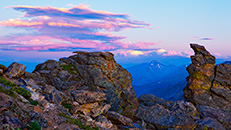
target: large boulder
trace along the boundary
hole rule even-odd
[[[114,55],[109,52],[75,52],[75,55],[71,56],[67,58],[61,58],[59,61],[49,60],[44,63],[37,65],[33,73],[40,76],[40,77],[44,77],[43,83],[55,86],[59,90],[65,90],[68,94],[73,96],[75,100],[81,104],[93,102],[98,101],[106,100],[106,103],[112,105],[111,110],[115,111],[120,113],[131,117],[135,112],[138,106],[138,100],[135,92],[131,85],[132,78],[130,73],[125,69],[120,66],[114,59]],[[30,75],[26,74],[30,77],[34,75]]]
[[[9,69],[7,67],[1,64],[0,65],[0,69],[4,70],[2,71],[5,72]]]
[[[7,76],[11,78],[19,78],[23,75],[25,74],[25,69],[26,69],[25,65],[16,63],[15,61],[14,63],[10,64],[8,68],[8,71],[6,73]]]
[[[205,119],[202,120],[208,120],[206,119],[215,120],[212,122],[219,122],[219,125],[218,123],[214,123],[213,125],[211,123],[210,127],[211,125],[213,126],[216,128],[216,127],[220,127],[221,126],[220,123],[222,124],[222,128],[223,127],[226,129],[231,129],[231,109],[229,108],[223,108],[225,109],[212,107],[209,106],[197,105],[197,109],[200,114],[201,117]],[[199,121],[201,123],[206,121]],[[207,125],[209,125],[208,123]]]
[[[133,127],[133,120],[129,118],[119,114],[119,113],[113,111],[109,111],[106,113],[106,117],[110,119],[113,123],[122,125],[126,126]]]
[[[105,116],[101,115],[97,117],[95,123],[96,126],[100,129],[107,130],[108,129],[112,129],[113,125],[110,120],[108,120]]]
[[[134,116],[139,119],[152,124],[158,129],[178,128],[181,129],[191,129],[195,127],[194,117],[196,119],[198,118],[196,114],[197,113],[196,108],[192,103],[183,101],[179,101],[175,102],[171,101],[167,101],[163,99],[156,97],[153,95],[148,94],[146,95],[141,95],[139,98],[140,105],[137,110]]]
[[[8,68],[1,64],[0,65],[0,76],[4,74],[2,73],[5,73],[8,69]]]

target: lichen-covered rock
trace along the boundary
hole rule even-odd
[[[88,91],[84,90],[74,90],[73,92],[72,90],[72,94],[75,100],[76,101],[81,104],[83,104],[95,102],[106,101],[106,94],[101,92]]]
[[[215,94],[213,95],[219,95],[217,96],[213,96],[213,100],[215,101],[217,106],[223,107],[229,104],[231,104],[231,65],[225,64],[220,64],[216,66],[215,73],[215,77],[211,88],[211,92]]]
[[[71,110],[71,112],[75,114],[82,113],[83,113],[83,115],[91,116],[92,117],[96,117],[107,112],[111,107],[111,105],[110,104],[102,103],[94,102],[96,103],[89,103],[81,105],[74,106]]]
[[[186,68],[189,74],[189,76],[187,79],[188,83],[184,90],[185,93],[184,96],[186,100],[191,102],[195,104],[204,105],[215,107],[221,107],[221,108],[231,104],[231,89],[230,91],[231,85],[231,65],[225,64],[215,65],[215,57],[210,54],[204,47],[196,44],[191,44],[191,48],[194,50],[195,54],[194,56],[191,56],[192,64]]]
[[[0,69],[0,76],[4,75],[3,74],[3,69]]]
[[[29,118],[28,116],[29,113],[25,111],[21,108],[20,107],[17,103],[13,98],[3,93],[0,93],[0,122],[0,126],[3,126],[7,124],[12,127],[15,128],[20,127],[26,124],[26,120],[23,119],[25,119]],[[3,128],[0,127],[2,130]]]
[[[106,117],[116,124],[120,124],[121,125],[133,127],[133,120],[129,118],[119,114],[119,113],[113,111],[109,111],[106,113]]]
[[[215,66],[215,57],[210,54],[204,47],[196,44],[191,44],[191,48],[194,50],[195,54],[194,56],[191,56],[192,64],[186,68],[190,76],[187,79],[188,84],[184,89],[184,96],[186,100],[192,102],[197,107],[198,113],[202,119],[197,120],[196,123],[201,125],[196,127],[199,129],[206,127],[216,129],[230,129],[231,123],[230,125],[231,119],[231,109],[230,111],[231,105],[231,65],[227,62]]]
[[[9,80],[0,82],[0,129],[14,129],[18,128],[23,129],[87,129],[97,126],[101,129],[118,129],[117,126],[123,128],[131,128],[133,125],[133,120],[125,116],[132,117],[138,106],[138,100],[131,84],[132,79],[130,73],[115,62],[113,54],[108,52],[95,52],[91,53],[85,52],[76,52],[76,54],[67,58],[62,58],[58,61],[50,60],[36,66],[35,70],[31,73],[25,72],[25,65],[14,63],[10,65],[6,74],[1,68],[4,80]],[[24,93],[17,89],[17,94],[15,88],[26,89],[31,96],[26,98],[20,95]],[[3,92],[13,97],[8,98],[5,94],[1,97]],[[104,117],[110,108],[111,113]],[[118,124],[113,124],[113,122],[121,122]],[[112,123],[109,118],[113,120]]]
[[[225,129],[231,129],[231,109],[229,108],[224,109],[220,108],[211,107],[209,106],[197,105],[198,112],[199,112],[201,117],[204,118],[212,118],[212,119],[217,121],[221,123]],[[221,126],[219,125],[215,126],[214,124],[214,128],[215,127]]]
[[[139,119],[152,124],[158,129],[169,128],[192,129],[195,125],[194,118],[192,117],[197,118],[196,112],[197,112],[195,107],[192,103],[188,102],[180,101],[175,102],[171,101],[166,101],[163,99],[161,99],[152,95],[146,94],[148,95],[141,95],[139,99],[140,103],[141,102],[139,107],[134,116]]]
[[[136,96],[135,92],[131,85],[132,78],[130,73],[120,66],[114,59],[114,54],[107,52],[75,52],[76,54],[67,58],[62,58],[58,61],[50,60],[44,63],[37,65],[33,73],[43,78],[34,77],[36,82],[40,82],[44,84],[42,85],[48,84],[53,86],[57,89],[66,91],[68,95],[72,95],[76,101],[80,103],[80,104],[93,102],[101,100],[105,100],[106,96],[106,102],[112,106],[110,110],[116,111],[122,114],[132,117],[136,110],[138,106],[138,100]],[[32,77],[34,76],[30,74],[26,74],[26,77]],[[79,92],[77,91],[87,91],[85,92]]]
[[[210,129],[221,130],[225,130],[222,125],[222,124],[217,121],[216,120],[209,117],[208,118],[202,119],[197,120],[196,122],[198,126],[197,125],[196,129],[207,129],[205,128]]]
[[[18,78],[22,76],[23,75],[24,75],[26,67],[24,66],[26,65],[16,63],[15,61],[14,64],[13,62],[10,66],[9,64],[8,71],[7,70],[6,75],[10,78]]]
[[[97,117],[95,121],[95,127],[96,125],[99,129],[103,130],[107,130],[112,129],[113,125],[111,121],[107,119],[104,115],[101,115]]]
[[[52,92],[48,95],[45,95],[45,98],[46,100],[55,104],[59,104],[63,101],[64,93],[60,91],[56,90],[55,90],[51,91]]]
[[[73,55],[68,58],[71,63],[78,69],[80,75],[86,82],[90,89],[97,91],[102,91],[106,93],[107,101],[109,103],[113,106],[112,107],[111,109],[120,113],[125,114],[129,116],[132,116],[135,112],[135,111],[138,106],[138,101],[135,94],[134,90],[131,86],[131,80],[132,82],[131,74],[128,72],[118,64],[115,62],[113,54],[108,52],[95,52],[91,53],[85,52],[76,52],[77,55]],[[64,62],[68,59],[66,59],[62,61],[65,61]]]
[[[166,107],[169,108],[172,106],[170,105],[174,102],[171,102],[167,101],[162,98],[157,97],[151,94],[143,94],[145,95],[141,95],[138,99],[140,105],[149,106],[157,105],[158,104]]]
[[[9,69],[5,66],[1,64],[0,65],[0,69],[2,69],[3,73],[7,72],[8,70]]]

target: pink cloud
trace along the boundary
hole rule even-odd
[[[169,50],[171,51],[167,51],[163,53],[163,56],[178,56],[189,57],[194,54],[192,52],[184,51],[175,51]]]
[[[214,40],[214,38],[202,37],[197,36],[193,36],[193,39],[206,40]]]
[[[199,40],[214,40],[214,38],[202,38]]]
[[[110,13],[112,12],[104,11],[93,10],[89,8],[89,5],[79,5],[74,7],[66,8],[58,8],[49,6],[45,7],[31,6],[9,6],[16,10],[24,13],[23,18],[19,18],[6,20],[0,22],[0,26],[15,28],[29,29],[33,30],[30,34],[20,35],[16,34],[9,36],[3,37],[0,45],[0,49],[6,50],[27,51],[64,51],[62,50],[72,51],[80,49],[87,49],[105,51],[111,51],[123,49],[127,51],[123,54],[138,55],[145,55],[149,51],[155,49],[155,45],[159,43],[151,42],[140,42],[134,43],[121,41],[121,39],[125,39],[127,37],[114,35],[111,32],[119,31],[124,29],[139,28],[149,28],[150,24],[148,24],[142,21],[132,20],[128,14]]]

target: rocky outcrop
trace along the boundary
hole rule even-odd
[[[16,63],[15,61],[14,63],[13,63],[8,67],[8,71],[6,73],[7,76],[11,78],[18,78],[22,76],[23,75],[24,75],[26,67],[24,66],[26,65]]]
[[[196,44],[191,44],[192,49],[194,50],[195,54],[194,56],[191,56],[192,61],[191,65],[187,67],[187,71],[189,72],[189,76],[187,79],[188,83],[184,90],[185,93],[184,96],[186,100],[191,102],[197,105],[204,105],[214,107],[218,107],[223,108],[231,105],[231,79],[231,66],[227,64],[223,64],[215,65],[215,57],[210,54],[204,47]]]
[[[31,73],[25,72],[25,66],[17,63],[13,63],[7,68],[0,66],[2,71],[0,78],[0,129],[73,129],[100,129],[104,130],[113,129],[154,129],[213,129],[218,130],[231,129],[231,65],[227,62],[217,65],[215,63],[215,57],[210,54],[204,47],[196,44],[191,44],[192,49],[195,51],[195,55],[191,57],[193,63],[186,68],[190,75],[187,79],[188,83],[184,90],[184,97],[186,101],[167,101],[150,94],[142,95],[137,99],[134,91],[131,85],[131,75],[124,69],[120,65],[116,63],[112,54],[108,52],[75,52],[76,54],[67,58],[62,58],[58,61],[50,60],[36,66],[35,70]]]
[[[134,120],[132,118],[138,106],[138,100],[131,84],[132,79],[130,73],[115,62],[113,54],[108,52],[95,52],[91,53],[85,52],[75,52],[75,55],[66,58],[62,58],[58,61],[53,60],[49,60],[36,66],[35,70],[31,73],[25,72],[25,66],[14,62],[7,69],[1,66],[2,74],[0,78],[0,94],[3,95],[0,99],[3,106],[0,106],[0,112],[7,113],[0,116],[0,129],[21,128],[25,128],[36,127],[44,129],[97,129],[96,127],[107,130],[108,129],[118,129],[117,124],[121,128],[134,128],[140,125],[134,126],[133,125]],[[17,104],[16,110],[12,109]],[[10,106],[6,107],[5,103]],[[3,102],[8,98],[7,102]],[[13,106],[9,105],[13,103]]]
[[[133,120],[129,118],[119,114],[119,113],[112,111],[108,111],[106,114],[106,115],[110,120],[116,124],[127,126],[133,127],[131,126],[133,126],[132,122],[133,124]]]
[[[0,65],[0,76],[4,74],[2,73],[4,73],[9,69],[7,67],[1,64]]]
[[[231,104],[231,66],[227,62],[217,65],[215,63],[215,57],[210,54],[204,47],[196,44],[190,44],[191,48],[194,50],[195,54],[194,56],[191,56],[192,64],[186,68],[190,76],[186,78],[188,83],[184,90],[184,98],[188,101],[193,103],[197,108],[200,114],[204,119],[213,120],[220,122],[226,129],[230,129],[231,123],[230,117],[231,111],[230,112]],[[211,117],[213,119],[207,119]],[[214,123],[217,124],[219,123]]]
[[[192,64],[187,67],[187,70],[190,76],[186,78],[188,83],[184,90],[184,97],[187,101],[166,101],[163,99],[156,97],[152,95],[141,95],[139,98],[139,102],[140,104],[134,116],[138,119],[143,120],[146,124],[153,125],[157,129],[210,129],[220,130],[227,129],[231,129],[231,109],[231,102],[230,98],[231,94],[231,65],[227,62],[217,65],[215,63],[215,57],[210,54],[204,47],[196,44],[192,44],[189,46],[194,50],[195,54],[194,56],[191,56]]]
[[[34,74],[27,74],[29,78],[34,75],[36,81],[43,85],[44,84],[48,84],[54,86],[59,90],[68,91],[75,100],[80,104],[93,102],[106,99],[106,102],[112,106],[111,109],[112,110],[131,117],[135,112],[138,106],[138,100],[134,91],[131,85],[132,78],[129,72],[128,72],[118,64],[115,62],[113,54],[108,52],[95,52],[91,53],[85,52],[75,52],[75,55],[71,56],[67,58],[61,58],[58,62],[53,60],[49,60],[44,63],[37,65],[33,73]],[[36,77],[40,77],[39,79]]]
[[[171,101],[167,101],[163,99],[156,97],[153,95],[148,94],[146,95],[141,95],[139,98],[140,105],[137,111],[134,116],[139,119],[151,124],[157,129],[168,129],[172,128],[187,129],[193,129],[196,125],[195,121],[193,120],[199,118],[197,114],[196,115],[197,111],[196,108],[193,104],[189,102],[179,101],[175,102]]]

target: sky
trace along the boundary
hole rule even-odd
[[[185,1],[181,0],[144,0],[140,1],[136,0],[67,0],[48,1],[46,0],[34,1],[30,0],[10,1],[3,0],[0,6],[0,31],[0,64],[8,65],[14,61],[21,63],[26,64],[28,71],[32,71],[36,64],[43,62],[49,59],[56,59],[71,56],[73,51],[109,51],[115,54],[116,61],[126,68],[135,64],[157,60],[167,64],[175,64],[179,65],[189,63],[189,58],[193,53],[189,46],[190,43],[197,43],[205,46],[214,55],[218,58],[226,60],[231,60],[230,44],[231,16],[230,0],[224,0],[220,1],[216,0],[189,0]]]

